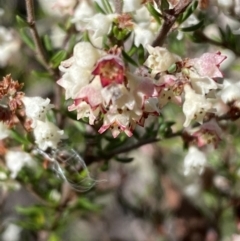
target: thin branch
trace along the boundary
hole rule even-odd
[[[167,36],[167,35],[176,21],[179,15],[184,12],[187,7],[189,6],[192,1],[193,0],[180,0],[176,6],[172,9],[168,10],[163,13],[164,21],[164,22],[158,36],[157,37],[152,44],[153,47],[160,46],[162,46]]]
[[[234,46],[228,43],[223,41],[224,42],[220,42],[215,40],[208,37],[202,32],[198,30],[196,32],[195,30],[195,35],[201,39],[202,43],[208,43],[219,47],[226,48],[231,50],[238,56],[240,56],[240,52],[235,49]]]
[[[35,50],[38,57],[44,67],[53,75],[55,74],[54,70],[50,67],[47,59],[46,54],[43,47],[37,30],[35,22],[34,7],[34,5],[33,0],[25,0],[27,15],[27,20],[30,30],[35,46]]]
[[[118,14],[122,14],[123,2],[123,0],[115,0],[114,3],[115,8],[115,12]]]
[[[146,139],[140,140],[140,141],[129,146],[123,146],[116,149],[111,152],[110,152],[105,156],[103,156],[107,159],[111,159],[112,157],[122,153],[128,152],[135,149],[147,144],[148,144],[160,141],[161,140],[155,137],[150,137],[152,138]]]

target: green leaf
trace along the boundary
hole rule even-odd
[[[169,67],[167,71],[169,72],[167,73],[173,74],[177,69],[177,67],[175,63],[173,64]]]
[[[82,40],[86,42],[91,42],[90,38],[89,37],[88,31],[87,30],[83,32]]]
[[[161,24],[161,15],[154,7],[151,3],[148,3],[147,6],[147,8],[149,12],[154,18],[157,22],[159,24]]]
[[[20,29],[20,35],[24,43],[30,48],[34,50],[35,48],[35,47],[34,43],[32,39],[29,35],[27,31],[27,29]]]
[[[181,31],[185,32],[189,32],[194,31],[202,27],[204,23],[204,20],[201,20],[200,22],[195,25],[189,26],[191,27],[180,28]]]
[[[134,159],[135,158],[129,157],[122,158],[120,157],[115,157],[115,160],[122,163],[129,163],[133,161]]]
[[[131,48],[127,53],[130,57],[131,56],[139,49],[133,44]]]
[[[33,70],[32,72],[31,70],[31,74],[35,77],[40,78],[47,78],[51,77],[51,74],[49,72],[37,71]]]
[[[169,9],[169,4],[168,0],[161,0],[161,6],[160,7],[162,12],[164,12],[164,11]]]
[[[55,54],[53,56],[50,61],[52,64],[53,68],[55,68],[59,66],[62,60],[63,61],[65,58],[66,60],[67,52],[65,50],[61,50],[59,51]]]
[[[48,51],[52,51],[53,49],[53,47],[51,39],[50,40],[49,34],[48,36],[47,34],[43,36],[43,42],[45,47]]]
[[[34,206],[26,207],[16,206],[16,211],[20,214],[22,214],[28,216],[37,215],[41,213],[42,211],[42,207],[38,206]]]
[[[112,12],[113,14],[113,11],[110,4],[108,0],[101,0],[102,4],[103,4],[104,8],[106,11],[106,12],[111,14]]]
[[[145,62],[145,53],[144,48],[141,44],[138,48],[137,53],[138,51],[138,60],[141,65]]]
[[[94,1],[94,6],[97,12],[104,14],[106,14],[106,13],[97,2]]]
[[[96,212],[100,210],[100,207],[99,206],[92,203],[91,202],[91,201],[86,198],[80,197],[82,198],[79,198],[77,202],[77,206],[82,209],[89,210],[87,211],[92,211]]]
[[[17,24],[19,28],[29,27],[27,26],[29,26],[26,20],[25,20],[18,15],[16,17]]]
[[[138,66],[137,62],[130,57],[125,51],[122,51],[122,54],[125,61],[137,67],[138,67]]]
[[[189,5],[183,14],[179,16],[181,17],[178,18],[178,21],[180,24],[184,22],[196,9],[198,5],[198,1],[194,1],[193,3]]]
[[[18,133],[16,130],[12,129],[11,128],[10,133],[11,138],[15,140],[24,145],[28,145],[32,143],[26,138],[27,137],[23,135]]]

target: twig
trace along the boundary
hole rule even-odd
[[[152,44],[153,47],[160,46],[162,46],[164,42],[167,35],[177,19],[180,14],[184,12],[187,7],[189,6],[192,1],[193,0],[180,0],[176,6],[172,9],[168,10],[163,13],[164,21],[164,22],[158,36],[157,37]]]
[[[220,47],[225,48],[232,50],[237,56],[240,56],[240,52],[235,49],[234,46],[228,43],[223,41],[221,42],[215,40],[208,37],[202,32],[200,30],[196,30],[194,34],[201,39],[202,42],[204,43],[208,42],[207,43]]]
[[[48,61],[46,57],[46,54],[43,47],[37,30],[35,22],[34,9],[34,5],[33,0],[25,0],[27,15],[27,20],[30,30],[35,46],[36,49],[35,50],[38,57],[42,64],[50,73],[50,74],[55,75],[55,74],[54,70],[50,67]]]
[[[114,3],[115,8],[115,12],[118,14],[121,14],[122,12],[123,4],[123,0],[115,0]]]
[[[148,139],[144,139],[140,141],[129,146],[126,146],[120,147],[116,149],[111,152],[110,152],[105,156],[103,156],[107,159],[111,159],[113,156],[123,153],[128,152],[132,150],[142,146],[148,144],[160,141],[161,140],[155,137],[152,137]]]

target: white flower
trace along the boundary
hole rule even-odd
[[[230,84],[225,87],[220,93],[220,96],[224,103],[226,104],[230,102],[237,101],[239,101],[240,99],[240,87],[239,83],[235,83],[237,84]]]
[[[167,70],[176,62],[181,60],[182,59],[178,56],[174,54],[169,52],[166,48],[160,47],[155,47],[155,48],[149,45],[148,44],[147,49],[149,53],[150,54],[145,63],[145,65],[151,69],[152,69],[152,74],[154,75],[160,72],[166,71]]]
[[[186,118],[186,119],[183,125],[185,127],[189,126],[190,122],[194,119],[200,123],[202,123],[204,117],[206,113],[207,112],[212,111],[212,103],[211,103],[203,96],[195,93],[195,92],[189,85],[185,85],[184,88],[185,96],[185,100],[183,106],[183,112]]]
[[[80,42],[76,44],[74,48],[74,59],[77,65],[83,68],[91,69],[100,57],[100,55],[97,49],[92,46],[89,42]]]
[[[7,138],[9,135],[9,130],[6,125],[5,123],[4,125],[4,123],[0,121],[0,140]]]
[[[201,76],[196,73],[192,71],[189,72],[189,76],[191,83],[192,87],[195,91],[195,92],[199,94],[204,95],[208,94],[210,91],[218,89],[220,85],[216,83],[213,79],[208,77],[209,76]]]
[[[72,14],[74,7],[76,4],[77,0],[50,0],[52,1],[46,0],[42,0],[38,2],[40,4],[42,9],[49,15],[53,16],[57,16],[62,17],[63,13],[64,15],[68,14]]]
[[[5,67],[12,58],[13,60],[13,56],[16,55],[20,45],[18,40],[17,38],[13,36],[13,32],[12,31],[7,29],[4,27],[0,26],[0,63],[0,67]]]
[[[184,159],[184,175],[188,175],[192,173],[197,172],[201,175],[207,163],[207,161],[206,157],[204,153],[194,146],[191,146],[189,149],[187,154]]]
[[[130,12],[135,11],[141,7],[143,1],[141,0],[124,0],[123,3],[123,10],[124,14],[126,12]]]
[[[50,104],[50,99],[44,99],[40,97],[28,97],[24,96],[22,99],[23,104],[24,102],[26,116],[32,119],[33,120],[32,127],[36,126],[35,125],[36,120],[40,120],[43,121],[46,119],[46,115],[48,111],[54,107],[54,105]]]
[[[88,24],[86,25],[86,29],[90,30],[94,32],[93,37],[99,37],[108,34],[110,31],[113,19],[116,17],[116,14],[110,14],[106,15],[100,13],[96,14],[88,19]]]
[[[74,56],[69,59],[61,62],[59,69],[64,73],[61,79],[56,82],[66,90],[65,96],[66,100],[70,98],[75,99],[80,91],[83,87],[89,84],[92,79],[92,75],[93,67],[101,55],[101,52],[94,48],[90,43],[86,42],[81,42],[76,44],[74,48]]]
[[[31,155],[25,152],[19,151],[8,151],[5,156],[6,164],[7,168],[10,170],[11,174],[11,178],[16,178],[16,177],[18,173],[25,165],[32,166],[33,166],[34,163],[32,158]]]
[[[137,25],[135,25],[133,30],[134,34],[134,42],[137,47],[138,47],[142,44],[144,48],[147,45],[151,44],[154,40],[155,36],[154,33],[147,28],[142,27]]]
[[[36,124],[36,126],[33,131],[35,138],[35,142],[38,146],[40,149],[45,150],[48,148],[57,148],[58,143],[62,140],[60,139],[64,139],[67,137],[64,135],[64,131],[59,129],[57,126],[52,123],[47,121],[45,122],[41,121],[37,121]]]
[[[20,239],[20,233],[22,230],[22,228],[16,225],[17,224],[9,223],[4,231],[1,236],[2,240],[3,241],[19,241]]]
[[[91,17],[95,15],[95,12],[93,8],[89,2],[90,1],[84,0],[82,0],[77,6],[74,12],[74,16],[73,17],[72,22],[75,23],[77,30],[81,31],[85,29],[86,24]]]
[[[66,90],[65,95],[65,99],[67,99],[72,98],[72,99],[76,98],[77,95],[81,88],[85,86],[89,83],[91,75],[90,71],[78,66],[79,65],[74,64],[65,72],[61,79],[56,82]]]

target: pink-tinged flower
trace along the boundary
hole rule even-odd
[[[81,101],[84,101],[89,104],[93,108],[100,105],[102,102],[101,89],[102,87],[100,81],[99,76],[98,76],[94,78],[94,79],[91,83],[83,87],[82,87],[74,101],[77,106]]]
[[[107,130],[108,129],[110,129],[114,138],[116,138],[122,131],[126,133],[127,136],[131,137],[132,135],[133,128],[135,125],[133,120],[131,114],[135,114],[129,110],[125,109],[127,110],[109,110],[104,116],[104,122],[102,126],[99,130],[98,132],[101,134]]]
[[[123,84],[124,83],[125,75],[125,69],[123,61],[120,57],[113,55],[107,55],[99,60],[96,65],[96,66],[92,72],[93,75],[99,75],[101,80],[102,86],[104,87],[109,85],[113,83]]]
[[[213,78],[224,77],[219,69],[220,65],[226,58],[227,57],[220,54],[222,53],[218,52],[216,53],[207,53],[203,54],[200,58],[190,59],[185,62],[185,66],[188,67],[193,67],[195,70],[199,75],[204,77],[207,76],[211,78]]]
[[[58,84],[65,89],[65,99],[74,98],[72,99],[76,98],[77,95],[81,88],[85,86],[89,83],[91,79],[91,75],[90,71],[79,66],[75,64],[74,64],[63,74],[62,78],[57,81],[57,85]]]
[[[84,101],[79,101],[81,102],[75,102],[70,106],[68,108],[69,111],[77,111],[77,120],[81,119],[85,117],[89,118],[89,124],[92,125],[93,125],[98,116],[99,116],[100,112],[100,107],[98,107],[92,108],[89,104]]]
[[[158,98],[159,102],[159,108],[161,108],[167,104],[169,102],[171,102],[179,104],[181,103],[181,96],[183,89],[183,83],[176,78],[175,76],[171,75],[164,75],[159,79],[158,84],[159,84],[157,88],[158,88],[159,94]]]
[[[78,94],[72,105],[68,107],[68,110],[71,111],[77,110],[77,119],[83,118],[84,117],[88,117],[89,119],[89,123],[92,125],[99,114],[100,113],[100,109],[99,107],[102,103],[102,99],[101,90],[102,86],[101,85],[99,76],[98,76],[94,78],[94,79],[91,83],[87,85],[82,88],[81,89]]]
[[[193,133],[192,136],[196,138],[198,147],[202,147],[206,145],[213,144],[215,148],[216,148],[218,144],[221,139],[222,133],[222,131],[215,119],[211,119],[210,121],[206,122],[202,125],[200,126],[199,130]]]
[[[212,103],[205,98],[205,96],[200,95],[195,93],[195,92],[189,85],[185,85],[184,88],[185,96],[185,100],[183,106],[183,112],[185,115],[186,119],[183,125],[185,127],[189,126],[190,123],[193,119],[202,124],[204,118],[206,113],[209,112],[213,112],[212,105]]]

